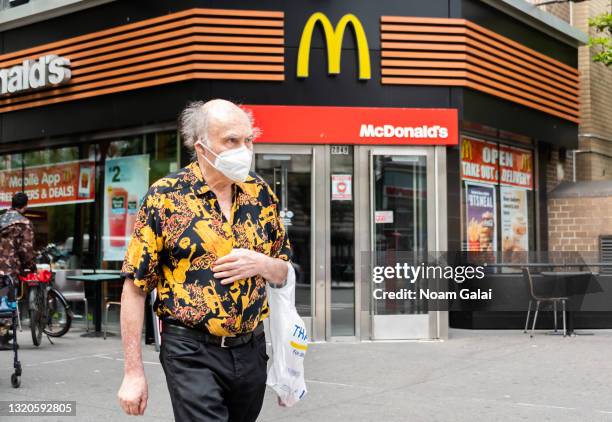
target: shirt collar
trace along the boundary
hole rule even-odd
[[[190,171],[193,175],[195,180],[193,186],[196,195],[204,195],[212,191],[209,186],[206,182],[203,176],[199,165],[196,160],[187,166],[188,171]],[[234,183],[242,192],[248,194],[251,190],[247,188],[246,184],[251,184],[256,182],[256,179],[249,174],[244,182],[238,182]]]

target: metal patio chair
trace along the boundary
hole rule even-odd
[[[103,338],[106,339],[107,337],[108,317],[109,313],[109,309],[113,306],[115,306],[119,308],[121,307],[121,301],[115,299],[119,298],[120,299],[121,294],[119,291],[119,296],[115,296],[112,298],[116,300],[109,300],[108,294],[108,290],[107,292],[107,296],[105,298],[105,303],[104,301],[105,306],[103,324]]]
[[[82,273],[81,271],[59,270],[55,272],[55,278],[54,282],[56,287],[64,296],[68,302],[84,302],[84,318],[86,321],[86,331],[89,332],[88,303],[85,292],[84,281],[67,280],[67,276],[78,275]]]
[[[567,336],[566,315],[566,305],[567,297],[557,296],[559,297],[551,296],[545,296],[536,294],[533,278],[529,268],[525,267],[522,270],[524,280],[528,283],[530,298],[524,332],[527,333],[532,304],[535,300],[536,306],[530,337],[534,337],[536,323],[540,305],[540,303],[552,302],[554,318],[554,331],[557,332],[557,303],[561,302],[562,306],[563,328],[563,336]]]
[[[115,301],[107,301],[105,307],[104,319],[103,338],[105,339],[107,338],[107,334],[108,316],[110,307],[113,306],[121,307],[121,302]]]

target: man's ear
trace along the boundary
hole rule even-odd
[[[205,150],[204,145],[205,140],[201,138],[198,138],[194,143],[194,152],[202,154],[204,154]],[[202,150],[197,150],[200,149]]]

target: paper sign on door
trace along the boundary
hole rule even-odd
[[[376,211],[375,214],[375,224],[393,223],[394,219],[393,211]]]
[[[348,201],[352,200],[352,175],[334,174],[332,177],[332,184],[331,188],[332,194],[332,200],[339,200]]]

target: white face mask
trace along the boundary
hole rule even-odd
[[[214,164],[204,155],[204,159],[211,165],[227,177],[235,182],[245,182],[251,167],[252,157],[252,151],[245,146],[238,148],[228,150],[221,153],[217,154],[208,146],[202,141],[197,141],[201,146],[211,152],[216,157]]]

